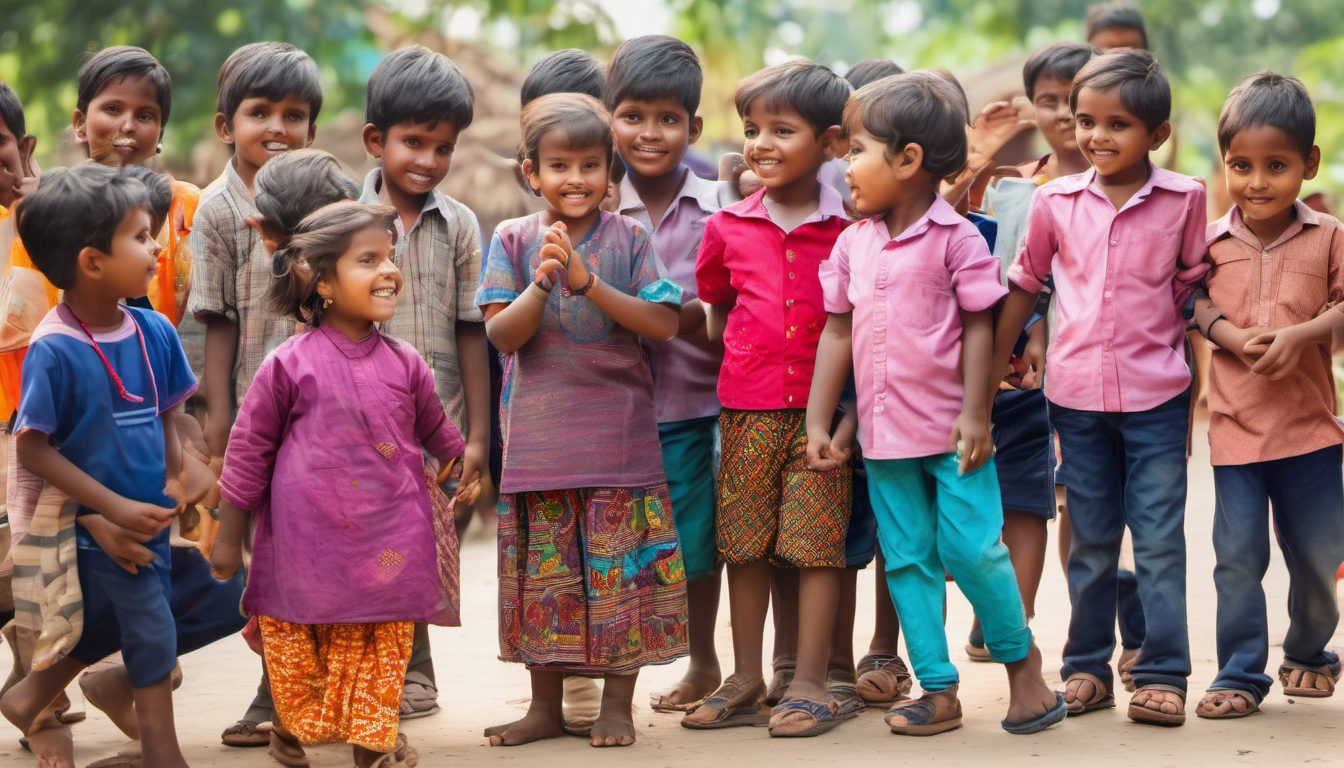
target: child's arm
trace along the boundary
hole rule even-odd
[[[180,405],[162,414],[162,420],[165,450],[165,493],[177,503],[177,510],[180,514],[185,507],[186,489],[183,480],[183,467],[184,463],[182,443],[177,432],[174,415],[181,407]]]
[[[724,333],[731,305],[705,303],[705,326],[707,335],[711,341],[719,342],[723,340]]]
[[[591,275],[583,258],[576,258],[563,223],[556,223],[545,233],[542,255],[554,254],[543,262],[542,269],[552,260],[563,260],[571,290],[593,283],[585,295],[606,314],[623,327],[639,335],[662,343],[673,338],[677,333],[679,322],[678,309],[631,295],[609,285],[598,276]]]
[[[990,371],[1003,368],[991,368],[991,359],[995,344],[995,336],[992,310],[970,311],[961,308],[960,314],[963,327],[962,346],[963,406],[950,434],[950,447],[958,452],[960,460],[959,471],[963,473],[977,469],[989,460],[993,452],[989,415],[991,398],[1000,376],[990,377]]]
[[[241,565],[243,541],[251,511],[241,509],[227,501],[222,499],[217,510],[219,517],[219,526],[215,542],[210,554],[212,576],[219,581],[228,581],[232,579]]]
[[[677,336],[693,335],[705,327],[707,315],[706,305],[697,298],[693,298],[681,306],[679,313],[679,322]]]
[[[151,535],[140,534],[115,524],[100,514],[88,514],[77,517],[76,522],[84,528],[95,540],[101,549],[118,565],[134,575],[140,567],[146,567],[156,560],[155,553],[142,545],[155,537]]]
[[[1309,321],[1254,335],[1242,347],[1244,355],[1253,360],[1252,371],[1274,380],[1280,379],[1290,374],[1296,367],[1305,348],[1318,344],[1331,342],[1335,329],[1344,328],[1344,305],[1336,304]],[[1214,328],[1231,324],[1215,323]]]
[[[456,326],[458,359],[465,404],[467,436],[463,460],[463,478],[477,477],[486,478],[488,474],[490,427],[490,388],[488,350],[484,323],[463,321],[457,321]]]
[[[829,470],[839,468],[847,458],[852,441],[852,435],[845,441],[840,429],[832,436],[831,430],[834,414],[852,367],[852,312],[830,314],[819,340],[813,377],[806,414],[806,422],[808,439],[807,450],[809,467],[814,470]]]
[[[207,411],[206,424],[204,429],[206,444],[212,456],[223,457],[232,423],[232,375],[237,353],[239,337],[239,327],[237,323],[222,315],[212,313],[206,316],[204,391]]]
[[[993,326],[991,348],[992,356],[988,370],[994,386],[989,389],[991,396],[1008,367],[1012,351],[1037,302],[1038,292],[1030,291],[1010,281],[1008,294],[1001,305],[997,319],[997,324]],[[963,340],[963,357],[966,353]]]
[[[509,354],[515,352],[530,340],[540,326],[552,288],[542,287],[550,280],[547,276],[529,284],[518,298],[508,303],[495,303],[484,306],[486,336],[500,353]]]

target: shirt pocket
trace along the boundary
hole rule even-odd
[[[1284,319],[1292,324],[1316,317],[1328,301],[1328,266],[1325,260],[1288,257],[1283,260],[1278,278],[1278,301],[1290,314]]]
[[[888,290],[888,302],[892,309],[892,314],[903,326],[915,330],[927,330],[942,321],[949,311],[949,303],[954,301],[947,274],[928,270],[913,270],[895,275],[894,279],[900,285],[897,290]]]

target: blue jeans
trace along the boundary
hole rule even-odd
[[[1072,529],[1072,543],[1068,559],[1068,579],[1072,610],[1061,675],[1088,673],[1112,687],[1110,660],[1114,651],[1119,555],[1125,526],[1132,533],[1139,601],[1142,606],[1146,634],[1132,674],[1136,685],[1165,684],[1185,690],[1190,668],[1185,596],[1186,552],[1183,528],[1187,485],[1186,465],[1189,390],[1154,408],[1138,412],[1102,412],[1075,410],[1050,403],[1050,416],[1066,459],[1062,469]]]
[[[1288,601],[1289,627],[1283,645],[1285,659],[1309,666],[1333,665],[1339,657],[1325,649],[1338,624],[1339,612],[1334,593],[1334,575],[1344,556],[1344,483],[1341,446],[1337,445],[1298,456],[1257,463],[1214,467],[1216,501],[1213,540],[1216,556],[1214,579],[1217,592],[1217,646],[1220,671],[1210,688],[1243,690],[1259,701],[1269,692],[1272,680],[1264,673],[1269,655],[1265,596],[1261,583],[1270,561],[1269,525],[1271,505],[1273,526],[1289,572],[1290,588]]]
[[[943,690],[958,682],[958,672],[949,657],[944,626],[945,574],[950,574],[973,607],[983,629],[985,644],[994,660],[1003,663],[1019,661],[1027,656],[1032,642],[1009,553],[1001,540],[1003,518],[994,460],[965,475],[958,474],[958,457],[951,453],[925,457],[887,460],[865,459],[872,507],[877,521],[890,592],[902,625],[913,671],[925,691]]]

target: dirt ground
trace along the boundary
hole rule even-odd
[[[762,727],[696,733],[679,727],[677,716],[652,713],[646,695],[680,678],[681,664],[646,669],[636,697],[639,742],[630,748],[597,750],[573,737],[513,748],[489,748],[481,729],[517,718],[527,707],[528,679],[525,669],[497,661],[494,536],[476,528],[466,537],[462,554],[462,628],[432,628],[432,637],[443,712],[404,724],[426,767],[492,765],[597,768],[635,764],[664,767],[823,765],[889,765],[904,762],[903,751],[916,751],[918,763],[945,766],[1039,766],[1081,764],[1092,766],[1276,766],[1302,764],[1344,765],[1344,696],[1326,700],[1288,699],[1276,688],[1263,704],[1264,714],[1241,720],[1209,721],[1193,717],[1193,699],[1185,727],[1164,729],[1130,723],[1121,707],[1074,718],[1037,736],[1012,736],[998,727],[1006,706],[1006,681],[999,666],[968,662],[961,649],[972,618],[968,604],[955,589],[950,590],[948,624],[953,656],[962,673],[963,728],[931,739],[890,735],[878,710],[871,710],[816,739],[772,740]],[[231,638],[182,658],[186,681],[176,695],[177,727],[186,756],[193,766],[276,766],[263,749],[235,749],[220,745],[219,732],[243,713],[256,687],[261,664],[239,638]],[[1187,516],[1189,627],[1194,669],[1189,688],[1196,698],[1215,675],[1213,558],[1211,532],[1214,496],[1205,435],[1196,431]],[[1055,685],[1068,614],[1067,592],[1055,552],[1052,544],[1033,628],[1047,660],[1047,679]],[[88,721],[74,727],[78,765],[114,753],[125,741],[102,714],[90,710]],[[1277,551],[1265,582],[1271,623],[1271,675],[1279,661],[1278,645],[1286,628],[1287,577]],[[17,732],[5,725],[0,740],[0,766],[32,766],[32,756],[18,748]],[[351,766],[348,748],[327,745],[310,749],[313,766]],[[726,602],[719,618],[718,645],[726,666],[731,664]],[[855,635],[861,656],[872,627],[872,615],[860,609]],[[872,606],[872,569],[861,574],[859,606]]]

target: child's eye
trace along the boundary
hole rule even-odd
[[[444,145],[437,148],[437,154],[444,156],[448,156],[452,154],[454,150],[454,147],[450,145]]]
[[[412,137],[407,137],[404,142],[406,146],[414,148],[420,146],[420,139]]]
[[[665,124],[675,124],[679,122],[679,118],[675,115],[664,115],[661,121]]]
[[[247,114],[251,118],[260,120],[265,119],[266,115],[265,111],[260,109],[255,109]]]
[[[1122,121],[1113,121],[1110,127],[1114,130],[1122,130],[1128,127],[1128,124]]]
[[[288,119],[293,122],[302,122],[306,120],[306,115],[302,113],[295,112],[288,115]]]
[[[1270,164],[1270,169],[1276,172],[1280,172],[1286,169],[1286,165],[1280,161],[1275,161]]]
[[[601,166],[596,162],[585,163],[584,168],[586,170],[593,170]]]
[[[776,129],[777,135],[790,135],[794,133],[793,129],[785,128],[780,128]]]
[[[116,114],[120,112],[119,106],[112,105],[108,105],[103,107],[103,111],[107,114]]]
[[[755,138],[757,135],[757,130],[753,128],[745,128],[744,131],[744,136],[747,138]]]
[[[145,122],[152,122],[156,120],[155,114],[151,112],[144,112],[139,115],[138,119]]]

